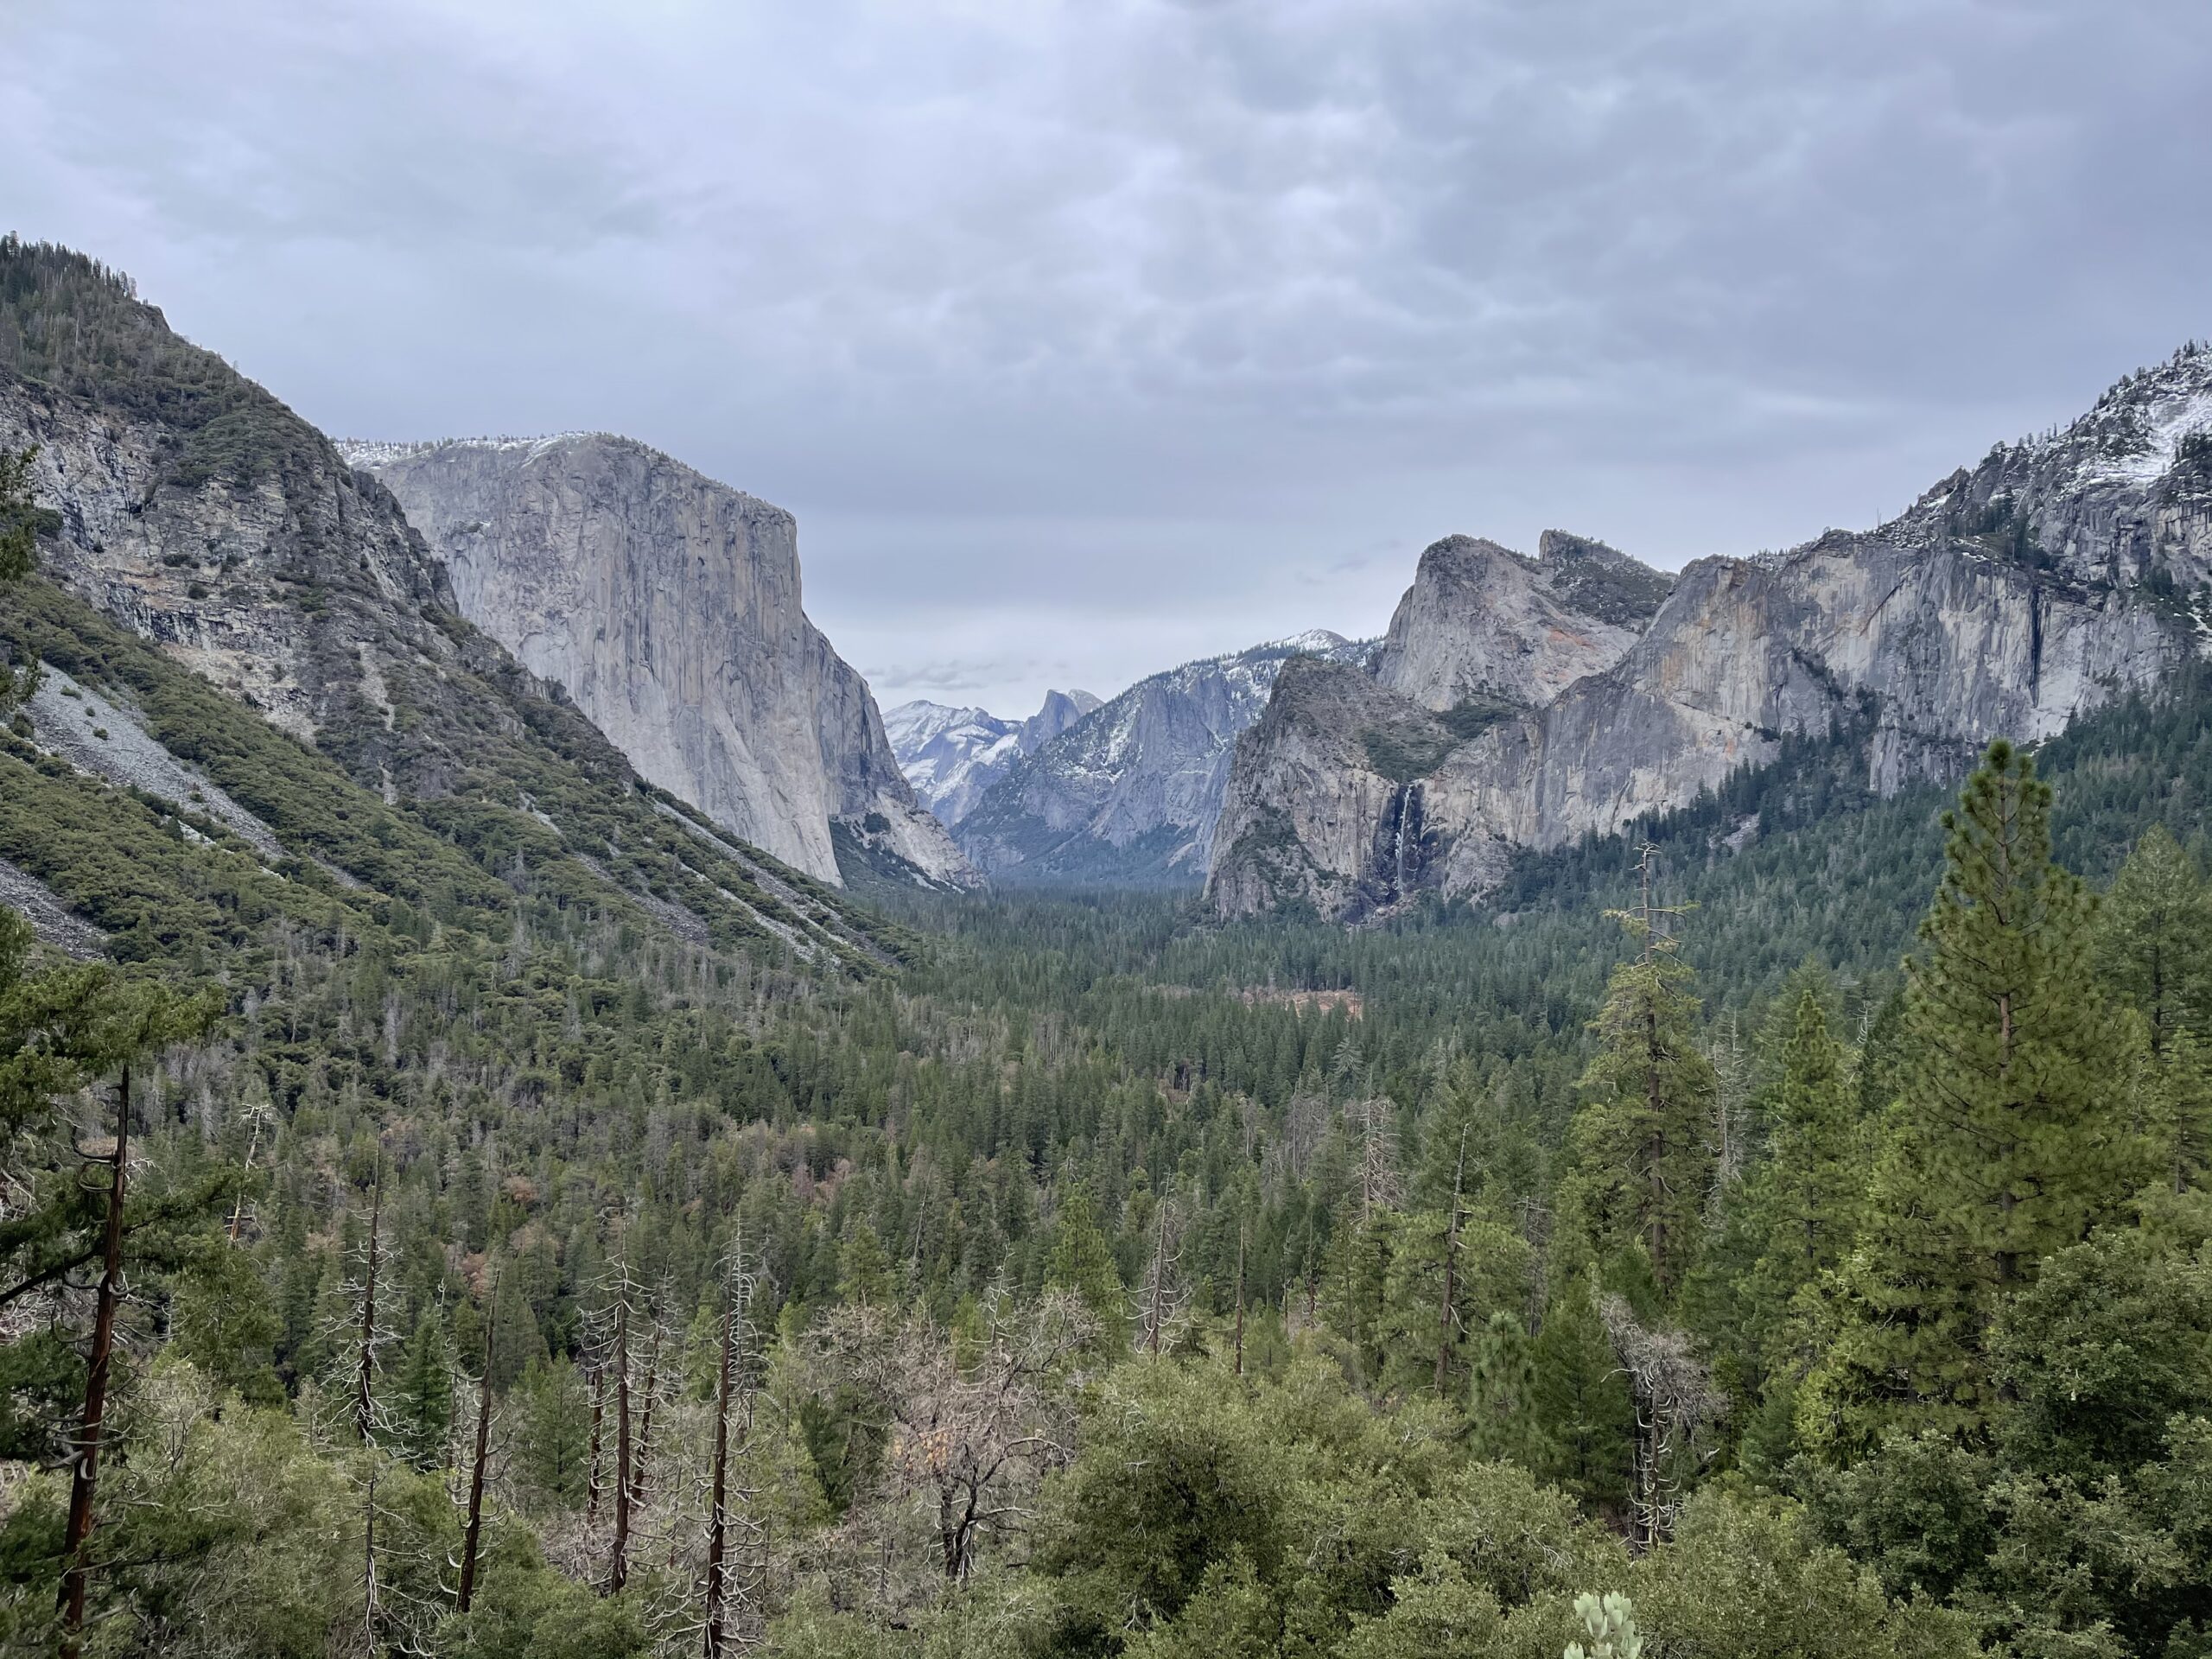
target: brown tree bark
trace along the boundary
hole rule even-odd
[[[492,1399],[492,1361],[497,1330],[499,1286],[494,1282],[486,1332],[486,1352],[474,1438],[474,1458],[457,1599],[458,1611],[469,1611],[478,1567]]]
[[[608,1593],[618,1593],[626,1583],[628,1548],[632,1513],[632,1446],[629,1391],[627,1370],[628,1306],[626,1298],[617,1305],[614,1359],[617,1433],[613,1527],[611,1542],[607,1587]]]
[[[128,1064],[122,1071],[104,1232],[103,1273],[96,1291],[96,1310],[82,1415],[73,1449],[71,1493],[65,1532],[65,1569],[60,1592],[63,1659],[77,1659],[86,1616],[89,1574],[88,1546],[94,1522],[93,1510],[117,1311],[121,1294],[124,1203],[126,1199],[130,1084]]]
[[[602,1436],[606,1385],[605,1367],[598,1367],[593,1372],[593,1396],[588,1470],[587,1521],[595,1522],[599,1512],[601,1482]]]
[[[1245,1237],[1240,1229],[1236,1286],[1235,1355],[1234,1374],[1240,1376],[1243,1374],[1245,1314]]]

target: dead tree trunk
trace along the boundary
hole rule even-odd
[[[731,1485],[729,1477],[733,1410],[739,1411],[737,1439],[741,1451],[749,1427],[749,1392],[740,1388],[746,1330],[747,1281],[740,1265],[734,1267],[722,1323],[716,1396],[706,1576],[705,1659],[721,1659],[727,1649],[730,1587]]]
[[[377,1470],[372,1462],[367,1473],[365,1484],[364,1535],[364,1629],[369,1652],[377,1651],[377,1630],[381,1621],[374,1531]]]
[[[1165,1315],[1164,1302],[1167,1267],[1167,1205],[1164,1196],[1159,1205],[1158,1229],[1147,1318],[1147,1346],[1148,1353],[1157,1356]]]
[[[649,1477],[654,1411],[660,1382],[659,1366],[662,1334],[657,1307],[648,1307],[649,1316],[653,1317],[653,1328],[645,1363],[644,1395],[632,1472],[633,1492],[632,1503],[635,1511],[645,1508]]]
[[[1235,1354],[1234,1374],[1240,1377],[1243,1372],[1245,1313],[1245,1241],[1243,1231],[1240,1230],[1236,1281]]]
[[[73,1451],[71,1493],[65,1534],[66,1566],[60,1592],[65,1659],[77,1659],[86,1614],[90,1565],[87,1557],[112,1351],[115,1321],[122,1288],[122,1250],[126,1195],[130,1116],[130,1067],[125,1064],[118,1090],[116,1136],[108,1160],[111,1166],[103,1245],[103,1272],[96,1291],[96,1309],[81,1422]]]
[[[1466,1132],[1463,1128],[1455,1173],[1451,1210],[1447,1224],[1446,1251],[1440,1324],[1440,1338],[1434,1368],[1433,1385],[1440,1396],[1445,1393],[1448,1377],[1448,1364],[1452,1332],[1457,1323],[1456,1299],[1457,1283],[1456,1276],[1464,1173]]]
[[[602,1436],[607,1372],[602,1365],[594,1369],[593,1375],[593,1395],[587,1482],[586,1520],[595,1522],[599,1513],[601,1483]]]
[[[469,1611],[478,1567],[492,1400],[492,1363],[497,1332],[499,1286],[494,1282],[486,1325],[485,1357],[475,1429],[474,1456],[457,1599],[458,1611]]]
[[[372,1442],[374,1421],[372,1389],[376,1326],[376,1303],[380,1257],[381,1168],[379,1164],[372,1189],[372,1213],[367,1239],[355,1391],[355,1425],[358,1436],[365,1445]]]
[[[263,1119],[257,1109],[253,1115],[251,1132],[239,1184],[227,1229],[227,1242],[235,1247],[239,1239],[245,1211],[245,1178],[250,1176],[257,1151]]]
[[[628,1548],[632,1514],[632,1450],[627,1351],[629,1308],[626,1297],[617,1305],[613,1361],[617,1432],[613,1526],[610,1547],[607,1593],[618,1593],[626,1582]]]

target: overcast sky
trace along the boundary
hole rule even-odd
[[[2113,378],[2212,328],[2212,6],[2202,0],[1738,0],[1426,3],[1426,0],[909,0],[569,5],[0,0],[0,225],[75,245],[130,272],[181,331],[225,354],[333,434],[394,438],[602,427],[631,434],[798,513],[809,612],[889,704],[918,695],[1026,713],[1049,683],[1109,692],[1152,669],[1313,626],[1379,632],[1427,542],[1458,530],[1529,548],[1548,524],[1598,536],[1665,567],[1875,522],[1995,441],[2071,417]]]

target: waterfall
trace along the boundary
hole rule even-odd
[[[1406,816],[1411,785],[1402,787],[1396,804],[1395,847],[1395,874],[1391,895],[1394,899],[1402,896],[1404,883],[1404,858]]]
[[[1403,898],[1407,887],[1408,818],[1420,810],[1421,784],[1416,782],[1401,787],[1395,804],[1394,875],[1391,893],[1392,899]],[[1417,838],[1420,832],[1417,825],[1413,832]]]

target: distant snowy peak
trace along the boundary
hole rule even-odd
[[[1237,736],[1258,719],[1286,663],[1310,655],[1340,663],[1363,664],[1376,645],[1325,630],[1314,630],[1239,651],[1198,659],[1152,675],[1099,707],[1009,767],[962,817],[956,839],[988,874],[1020,881],[1122,885],[1194,884],[1201,875]]]
[[[975,706],[953,707],[920,699],[891,709],[883,718],[895,759],[918,798],[948,826],[958,823],[996,779],[1021,757],[1053,739],[1100,706],[1101,699],[1085,690],[1049,690],[1038,712],[1023,721],[1010,721]]]
[[[2145,582],[2193,596],[2212,573],[2212,343],[2190,342],[2164,362],[2125,377],[2107,390],[2092,408],[2066,424],[1992,449],[1980,462],[1942,480],[1902,515],[1868,533],[1868,538],[1919,549],[1974,550],[1998,563],[2037,564],[2085,586],[2126,588]]]
[[[1328,654],[1340,650],[1351,643],[1342,635],[1328,629],[1313,629],[1286,639],[1268,642],[1254,649],[1262,652],[1280,652],[1288,654]]]

